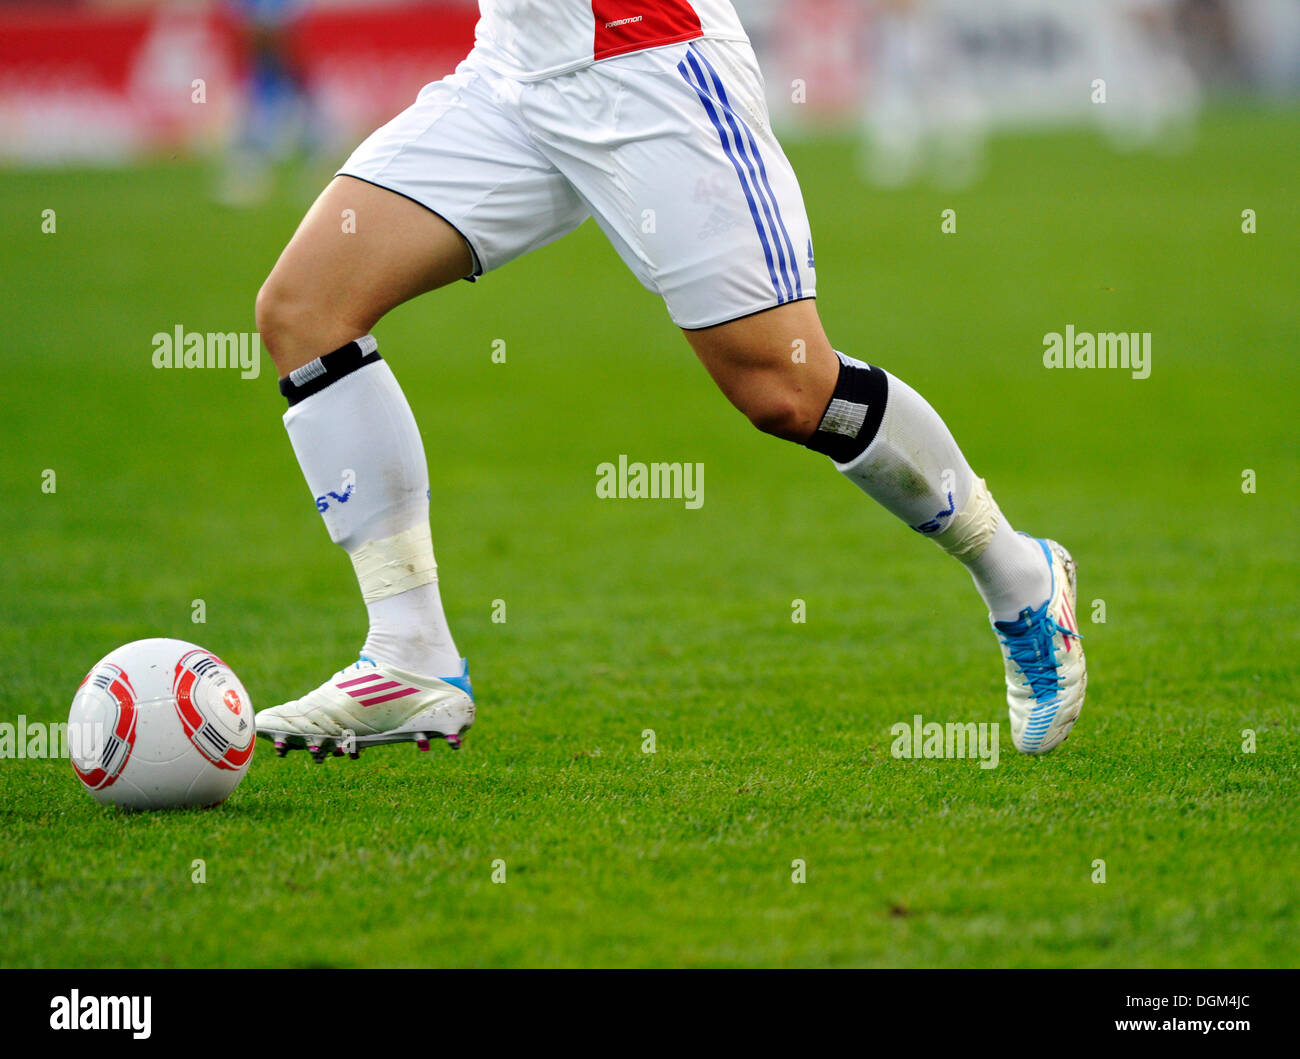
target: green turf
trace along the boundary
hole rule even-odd
[[[1005,727],[999,655],[965,572],[841,481],[821,458],[755,433],[712,387],[654,298],[639,288],[592,226],[479,283],[458,285],[394,312],[376,331],[421,420],[434,484],[433,524],[446,608],[479,690],[479,720],[459,754],[391,747],[318,768],[302,753],[280,762],[262,745],[240,789],[217,811],[127,817],[94,804],[64,761],[0,761],[0,964],[7,966],[744,965],[1293,966],[1300,957],[1297,844],[1298,675],[1296,258],[1298,113],[1239,111],[1210,113],[1190,154],[1116,154],[1089,133],[998,141],[985,180],[967,190],[875,191],[852,178],[853,144],[835,139],[790,143],[815,228],[823,320],[838,347],[890,368],[932,399],[1017,526],[1060,537],[1080,560],[1080,610],[1091,666],[1088,706],[1068,744],[1043,759],[1016,755]],[[203,171],[174,163],[119,172],[0,173],[4,302],[0,719],[60,720],[85,669],[119,642],[155,634],[194,639],[222,654],[264,706],[301,693],[352,657],[365,630],[348,563],[326,537],[285,439],[273,378],[151,368],[155,331],[251,330],[253,293],[302,212],[290,195],[244,214],[209,205]],[[1041,336],[1066,326],[1153,333],[1153,373],[1045,371]],[[919,713],[935,721],[1003,721],[1001,764],[893,759],[889,726]],[[595,467],[618,457],[705,463],[705,505],[597,500]],[[940,234],[940,210],[957,210],[958,234]],[[1239,231],[1244,208],[1257,211],[1258,234]],[[57,210],[57,234],[39,232],[45,208]],[[792,600],[806,600],[807,623],[791,622]],[[658,753],[642,753],[642,730],[655,730]],[[192,860],[205,860],[207,883],[191,883]]]

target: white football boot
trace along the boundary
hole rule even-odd
[[[1086,684],[1086,665],[1075,613],[1076,595],[1076,564],[1068,552],[1054,540],[1036,539],[1051,569],[1052,584],[1048,599],[1036,609],[1026,607],[1015,621],[993,621],[1004,655],[1011,734],[1017,750],[1035,755],[1052,750],[1066,738],[1082,710]]]
[[[283,757],[292,749],[306,747],[318,764],[328,755],[358,757],[363,747],[413,740],[422,752],[430,749],[430,737],[443,737],[453,749],[459,749],[462,735],[475,720],[475,704],[466,660],[459,676],[436,679],[416,676],[363,657],[302,698],[255,713],[256,735],[273,740],[277,755]]]

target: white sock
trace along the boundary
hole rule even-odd
[[[360,654],[377,662],[383,662],[416,675],[444,677],[461,675],[461,661],[446,621],[437,582],[433,581],[393,596],[367,604],[370,622],[368,636]]]
[[[361,653],[377,662],[430,678],[461,674],[461,660],[443,613],[428,523],[429,488],[426,458],[414,416],[389,366],[374,354],[374,340],[368,336],[295,371],[280,386],[293,403],[283,418],[294,450],[332,539],[351,555],[369,614],[371,629]],[[362,352],[368,362],[357,367]]]
[[[1047,559],[1037,542],[1015,531],[999,510],[996,530],[982,553],[965,563],[994,621],[1013,621],[1025,607],[1036,608],[1046,601],[1051,590],[1051,574]]]
[[[1013,620],[1025,606],[1040,607],[1050,591],[1050,570],[1038,543],[1014,531],[973,472],[942,419],[915,390],[890,374],[884,414],[876,435],[859,457],[836,467],[877,502],[913,528],[932,538],[966,565],[994,620]],[[979,526],[969,528],[973,517]]]

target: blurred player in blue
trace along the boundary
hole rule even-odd
[[[303,74],[298,68],[291,46],[290,28],[307,0],[228,0],[243,35],[247,68],[243,87],[243,105],[238,114],[234,137],[225,154],[216,197],[227,206],[248,206],[263,201],[272,190],[275,165],[297,151],[310,149],[315,141],[312,103]]]

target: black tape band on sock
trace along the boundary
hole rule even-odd
[[[878,432],[884,414],[888,393],[888,375],[880,368],[849,361],[841,356],[837,384],[817,429],[804,446],[826,455],[839,464],[849,463],[864,452]]]
[[[280,391],[291,407],[359,369],[382,359],[377,351],[377,343],[372,336],[366,335],[316,359],[292,371],[289,376],[280,380]]]

